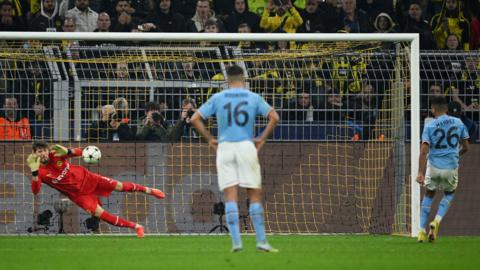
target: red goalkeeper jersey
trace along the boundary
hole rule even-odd
[[[96,181],[89,181],[89,175],[91,174],[88,170],[81,166],[71,164],[67,158],[71,157],[80,156],[82,155],[82,148],[71,149],[73,154],[59,157],[54,156],[55,153],[49,153],[50,162],[47,164],[41,164],[38,173],[38,180],[63,193],[68,196],[72,196],[92,193],[96,187]]]

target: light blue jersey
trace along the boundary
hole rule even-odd
[[[202,117],[206,119],[214,114],[217,119],[219,134],[218,139],[219,143],[224,142],[236,142],[248,140],[252,140],[254,136],[254,127],[256,115],[260,115],[266,117],[272,108],[260,95],[253,93],[248,90],[241,88],[232,88],[223,91],[214,95],[204,104],[198,110]]]
[[[468,131],[460,119],[446,115],[443,115],[426,124],[422,136],[422,142],[428,143],[430,149],[428,159],[431,165],[439,169],[454,169],[458,167],[460,142],[465,139],[469,139]]]

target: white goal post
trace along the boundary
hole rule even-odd
[[[104,41],[159,41],[170,42],[191,41],[191,42],[200,40],[205,41],[219,42],[234,41],[259,41],[263,42],[270,41],[301,41],[305,42],[336,41],[359,41],[366,42],[370,41],[391,42],[408,42],[410,50],[409,59],[411,91],[411,105],[410,109],[411,123],[411,129],[410,133],[411,141],[410,148],[411,169],[410,173],[411,191],[411,236],[416,237],[419,231],[420,205],[420,187],[416,182],[416,177],[418,169],[418,159],[420,147],[419,141],[420,137],[420,80],[419,63],[420,59],[419,48],[419,34],[263,34],[257,33],[247,34],[225,33],[212,34],[208,33],[107,33],[64,32],[62,33],[40,32],[0,32],[0,40],[50,40],[54,41],[69,40],[82,40],[87,41],[91,40]]]

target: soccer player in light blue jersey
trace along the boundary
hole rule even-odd
[[[269,252],[277,252],[278,250],[269,245],[266,239],[264,221],[264,212],[261,200],[261,177],[257,151],[261,148],[274,129],[279,120],[279,116],[269,104],[259,95],[251,92],[245,88],[244,70],[236,64],[227,69],[227,76],[229,88],[212,96],[206,103],[201,106],[191,119],[192,124],[217,152],[217,157],[216,161],[219,187],[224,193],[226,218],[232,241],[232,252],[242,251],[243,247],[240,235],[238,200],[238,191],[239,187],[247,189],[247,194],[250,201],[249,213],[256,232],[257,250]],[[205,127],[203,121],[212,115],[216,116],[219,132],[217,141]],[[262,116],[268,118],[268,123],[265,129],[258,138],[254,138],[254,127],[256,116]]]
[[[460,119],[453,117],[447,115],[448,105],[445,97],[433,97],[431,105],[431,110],[436,119],[425,125],[422,136],[422,142],[419,160],[419,169],[417,179],[418,183],[425,186],[426,190],[421,206],[420,231],[418,238],[418,242],[425,242],[427,239],[426,228],[432,203],[436,190],[444,190],[444,195],[439,205],[437,213],[434,220],[430,223],[428,237],[429,242],[433,242],[437,238],[440,222],[447,212],[452,201],[458,184],[458,176],[459,156],[467,152],[469,147],[469,136],[466,128]]]

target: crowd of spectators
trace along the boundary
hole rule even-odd
[[[119,97],[113,101],[113,103],[102,106],[99,111],[99,116],[97,121],[93,121],[88,127],[86,137],[91,141],[130,141],[134,140],[141,141],[174,142],[180,141],[183,136],[194,137],[190,128],[190,119],[193,115],[196,109],[195,101],[188,99],[183,100],[180,110],[180,114],[175,121],[168,121],[166,118],[166,112],[168,109],[166,103],[146,102],[144,106],[144,114],[138,119],[131,119],[128,102],[125,98]]]
[[[268,0],[135,0],[47,0],[15,1],[3,0],[0,4],[0,31],[65,31],[88,32],[208,32],[296,33],[333,33],[337,32],[350,33],[420,33],[422,49],[478,50],[480,46],[480,22],[478,18],[480,11],[479,1],[445,0]],[[216,30],[208,30],[209,25]]]
[[[480,49],[480,1],[444,0],[214,0],[151,0],[139,1],[117,0],[55,0],[9,1],[0,1],[0,31],[99,32],[196,32],[217,33],[221,32],[260,33],[419,33],[421,50],[471,51]],[[304,62],[302,66],[280,61],[251,61],[246,64],[251,89],[260,89],[267,101],[282,111],[283,121],[300,121],[304,123],[346,121],[355,129],[356,138],[369,139],[375,124],[389,77],[381,74],[382,79],[368,80],[377,76],[382,67],[373,67],[360,57],[340,57],[322,63]],[[173,100],[165,100],[160,103],[146,103],[144,117],[130,120],[128,103],[125,98],[117,98],[112,104],[104,105],[100,110],[98,120],[91,123],[85,135],[92,140],[142,140],[177,141],[183,136],[197,136],[189,126],[189,114],[219,89],[209,88],[186,88],[184,93],[166,94]],[[480,85],[480,62],[477,57],[470,57],[460,64],[460,71],[445,66],[441,67],[454,76],[455,83],[443,82],[422,83],[422,97],[439,94],[448,96],[454,109],[478,136]],[[11,131],[1,139],[31,139],[25,135],[29,120],[49,120],[51,107],[48,100],[37,95],[27,101],[19,100],[20,105],[33,109],[29,118],[23,118],[13,112],[18,105],[14,97],[5,98],[4,115],[0,118]],[[201,67],[199,62],[185,62],[161,67],[151,63],[151,70],[182,71],[164,74],[164,78],[154,78],[161,80],[212,81],[225,79],[218,66],[213,68]],[[280,42],[272,45],[261,42],[239,42],[238,47],[244,49],[264,49],[287,50],[303,44]],[[20,87],[23,91],[50,90],[48,84],[31,78],[42,77],[33,70],[29,82]],[[115,80],[130,80],[128,63],[117,63],[114,74]],[[428,98],[422,98],[422,118],[428,118]],[[65,41],[67,46],[89,44],[76,41]],[[165,110],[165,105],[181,111],[180,116],[170,110]],[[216,45],[201,41],[200,47],[207,47]],[[314,71],[308,74],[299,74],[306,70]],[[82,71],[79,76],[90,77]],[[370,70],[377,70],[375,74],[369,74]]]

